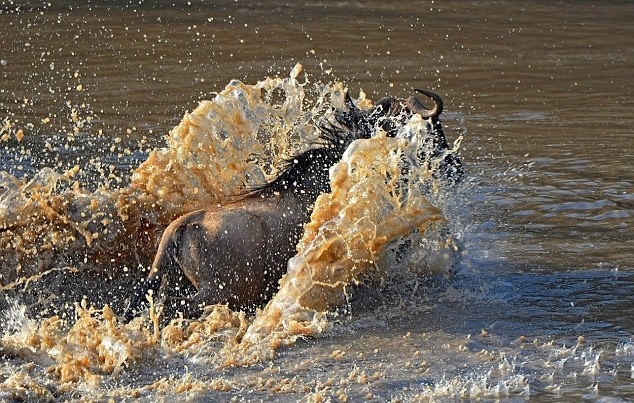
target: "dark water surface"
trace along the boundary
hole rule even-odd
[[[119,186],[117,179],[104,180],[110,170],[125,182],[128,170],[137,166],[186,112],[236,78],[251,83],[271,75],[286,75],[296,62],[302,63],[311,80],[343,80],[355,95],[362,89],[373,100],[385,95],[409,96],[412,87],[430,88],[443,95],[446,107],[443,122],[451,140],[463,135],[462,151],[468,178],[456,196],[442,202],[464,249],[455,274],[448,279],[424,281],[408,295],[389,297],[386,306],[345,317],[327,337],[302,342],[281,352],[274,364],[226,370],[222,375],[243,388],[188,396],[193,399],[300,399],[310,392],[336,399],[418,400],[469,397],[551,400],[554,396],[571,400],[613,397],[618,401],[634,398],[634,103],[634,3],[627,1],[530,2],[494,1],[393,2],[377,1],[292,3],[227,1],[205,2],[52,2],[0,1],[0,126],[22,128],[26,137],[19,144],[14,137],[0,143],[0,169],[18,177],[29,177],[44,166],[62,171],[76,164],[86,166],[85,184]],[[282,391],[261,385],[256,379],[267,368],[281,380],[309,386]],[[187,369],[202,381],[215,375],[194,360]],[[144,399],[176,398],[158,393]]]

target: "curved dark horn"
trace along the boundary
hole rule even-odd
[[[432,99],[435,105],[433,109],[429,110],[415,97],[411,96],[407,99],[406,104],[410,111],[420,114],[424,119],[430,118],[434,118],[438,116],[442,113],[444,105],[442,98],[437,94],[433,92],[428,90],[418,89],[413,89],[416,91]]]

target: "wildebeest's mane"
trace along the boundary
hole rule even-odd
[[[316,197],[319,193],[329,191],[328,169],[339,161],[348,145],[355,139],[370,138],[377,128],[383,129],[389,137],[394,137],[398,130],[413,113],[421,115],[425,119],[431,119],[433,127],[430,137],[434,143],[434,150],[447,150],[448,146],[438,117],[443,110],[443,101],[439,95],[429,90],[414,89],[434,101],[434,109],[428,109],[414,95],[405,100],[392,97],[385,97],[377,101],[373,109],[368,111],[361,110],[354,103],[347,91],[344,100],[345,107],[337,110],[330,119],[323,119],[316,124],[319,135],[309,149],[285,160],[280,165],[280,172],[275,179],[265,184],[248,188],[242,196],[258,195],[265,197],[288,191],[308,194]],[[441,173],[458,181],[462,176],[462,165],[459,158],[449,153],[443,162]]]
[[[329,121],[316,124],[319,136],[309,149],[286,159],[280,165],[279,173],[275,179],[265,184],[248,189],[246,194],[251,195],[271,196],[276,193],[291,191],[317,195],[322,192],[329,190],[328,175],[328,169],[342,158],[343,153],[354,137],[353,130],[337,121],[334,123]]]

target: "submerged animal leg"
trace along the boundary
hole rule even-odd
[[[156,276],[143,279],[141,283],[136,286],[133,291],[133,294],[123,314],[123,318],[125,322],[128,322],[135,317],[141,307],[145,305],[146,297],[151,289],[154,295],[160,287],[162,280],[162,276]]]

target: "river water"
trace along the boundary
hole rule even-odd
[[[2,124],[0,159],[3,183],[28,180],[49,167],[60,174],[77,165],[81,168],[74,178],[91,192],[101,186],[113,191],[127,187],[131,174],[154,149],[166,146],[166,135],[203,99],[211,99],[235,78],[249,85],[273,76],[288,77],[295,63],[302,63],[309,82],[343,82],[355,97],[409,96],[412,87],[433,89],[444,97],[443,125],[450,142],[463,135],[460,151],[467,175],[459,188],[429,201],[441,208],[460,247],[460,257],[448,274],[401,279],[393,274],[379,290],[366,290],[360,301],[330,317],[328,330],[278,349],[275,355],[244,366],[218,365],[219,341],[177,350],[155,346],[129,362],[79,376],[67,376],[53,348],[44,352],[45,338],[71,344],[70,326],[87,318],[77,313],[55,332],[45,333],[47,317],[58,311],[33,300],[47,295],[39,286],[15,282],[29,277],[16,268],[17,244],[6,244],[0,267],[4,315],[0,356],[0,398],[7,400],[187,400],[376,401],[454,400],[458,398],[626,401],[634,397],[634,182],[633,165],[634,5],[628,1],[559,3],[494,1],[285,3],[228,1],[206,2],[57,2],[53,3],[15,1],[0,2],[0,117]],[[99,281],[81,276],[84,286],[57,280],[55,290],[72,302],[94,293],[117,309],[117,292],[104,290]],[[36,257],[28,262],[43,262],[38,271],[61,268],[59,260]],[[18,213],[0,204],[4,218]]]

